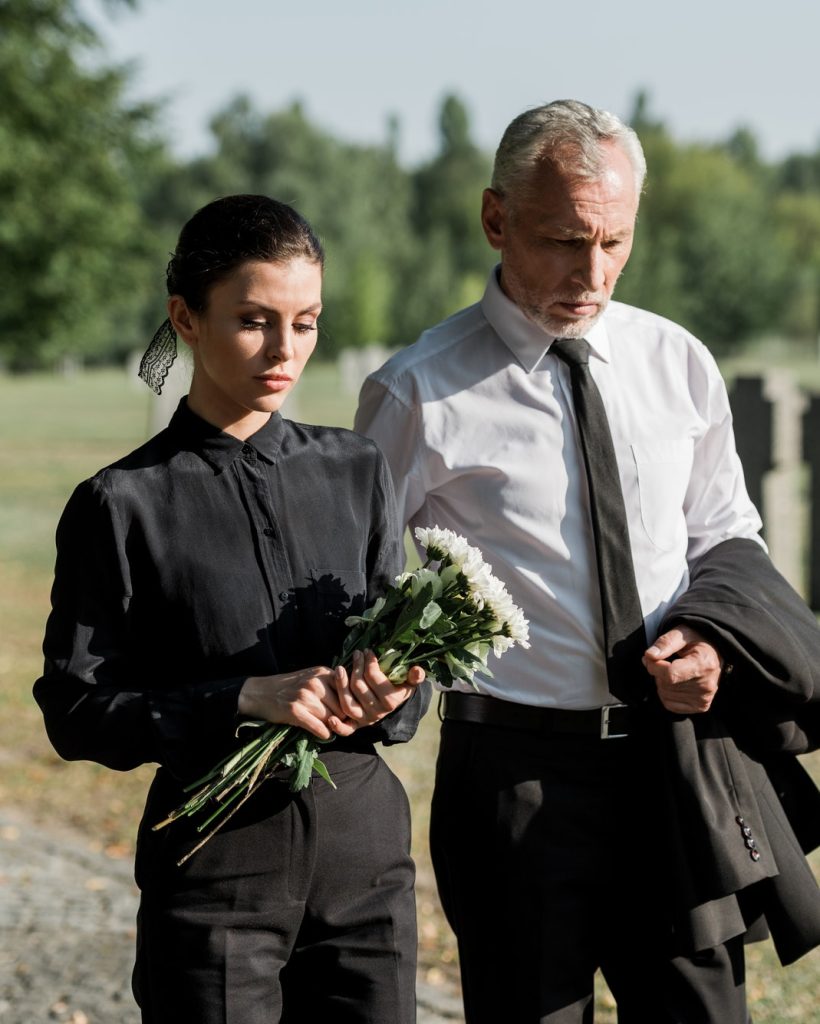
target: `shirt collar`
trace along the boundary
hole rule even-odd
[[[555,339],[527,317],[522,311],[502,290],[499,283],[500,263],[491,271],[481,303],[482,312],[487,320],[527,373],[534,372]],[[607,363],[610,359],[610,344],[603,316],[584,335],[593,354]]]
[[[253,449],[257,456],[270,463],[274,463],[280,447],[284,430],[284,423],[279,413],[273,413],[265,424],[244,442],[212,425],[191,410],[184,397],[180,402],[169,424],[169,431],[183,442],[186,448],[201,456],[218,473],[229,467],[247,446]]]

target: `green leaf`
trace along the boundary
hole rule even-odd
[[[307,787],[310,782],[314,762],[317,756],[315,748],[311,744],[307,736],[303,736],[297,743],[292,755],[294,763],[294,769],[291,776],[289,787],[292,792],[296,792]]]
[[[428,674],[435,678],[438,683],[446,688],[450,688],[453,683],[453,676],[448,665],[443,660],[430,667]]]
[[[419,629],[426,630],[431,626],[441,617],[442,611],[441,607],[434,601],[430,601],[424,608],[419,623]]]
[[[337,788],[331,777],[327,768],[323,761],[322,762],[317,756],[314,761],[313,766],[318,775],[333,787],[335,789]]]

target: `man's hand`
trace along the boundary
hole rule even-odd
[[[365,726],[373,724],[392,712],[408,699],[425,677],[424,670],[417,666],[411,667],[404,683],[394,683],[381,671],[375,653],[368,651],[354,651],[350,676],[342,669],[337,670],[337,695],[341,706],[348,720],[355,722],[357,726]]]
[[[655,681],[659,698],[662,704],[668,711],[678,714],[696,714],[708,711],[716,694],[723,664],[722,659],[715,648],[695,631],[685,626],[679,626],[658,637],[642,658],[643,664]]]

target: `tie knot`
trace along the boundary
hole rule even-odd
[[[588,365],[590,355],[590,347],[585,338],[557,338],[552,344],[549,350],[570,366],[577,365]]]

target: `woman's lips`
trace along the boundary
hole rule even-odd
[[[293,383],[293,379],[285,375],[274,375],[272,376],[257,376],[255,379],[260,382],[265,389],[274,392],[278,392],[284,390]]]

